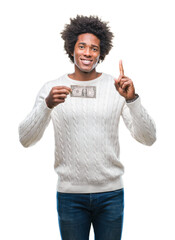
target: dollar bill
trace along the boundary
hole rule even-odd
[[[73,97],[89,98],[96,98],[96,86],[83,86],[75,85],[71,85],[72,92],[71,92],[70,96]]]

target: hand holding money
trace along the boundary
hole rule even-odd
[[[48,96],[45,100],[48,107],[48,108],[52,108],[51,109],[61,103],[65,102],[65,100],[68,94],[72,91],[71,88],[70,88],[66,86],[55,86],[57,87],[53,87],[50,92]]]

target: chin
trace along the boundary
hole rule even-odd
[[[89,73],[92,72],[92,68],[91,70],[82,70],[84,69],[80,70],[85,73]]]
[[[94,69],[95,68],[85,69],[87,68],[82,68],[78,66],[79,70],[80,70],[85,73],[89,73],[93,71]]]

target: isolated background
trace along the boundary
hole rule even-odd
[[[53,240],[60,239],[56,208],[56,186],[57,176],[53,169],[54,161],[54,141],[52,124],[50,124],[41,141],[31,148],[26,149],[21,146],[18,139],[18,125],[32,109],[38,91],[45,82],[55,79],[65,73],[73,72],[73,67],[63,49],[63,43],[60,34],[70,17],[74,17],[78,14],[87,15],[98,15],[103,21],[108,21],[115,36],[113,48],[103,63],[98,66],[96,70],[105,72],[117,77],[119,73],[118,62],[122,59],[126,75],[132,79],[135,85],[136,91],[140,96],[143,104],[155,121],[157,128],[157,142],[151,147],[146,147],[133,140],[121,119],[120,128],[121,160],[125,166],[124,182],[125,186],[125,211],[123,235],[123,240],[149,240],[162,239],[174,240],[175,203],[174,184],[175,180],[174,171],[175,167],[174,146],[175,123],[174,106],[175,101],[174,92],[175,86],[174,82],[175,42],[174,26],[175,18],[173,1],[149,0],[145,1],[137,0],[80,1],[36,0],[7,0],[0,3],[0,78],[1,82],[0,101],[1,106],[0,131],[0,239],[5,240],[13,239],[24,240],[32,239]],[[91,227],[90,239],[93,239],[93,231]]]

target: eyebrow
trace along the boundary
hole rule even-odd
[[[92,44],[90,45],[93,47],[99,48],[99,46]],[[79,44],[85,45],[87,44],[83,42],[79,42]]]

